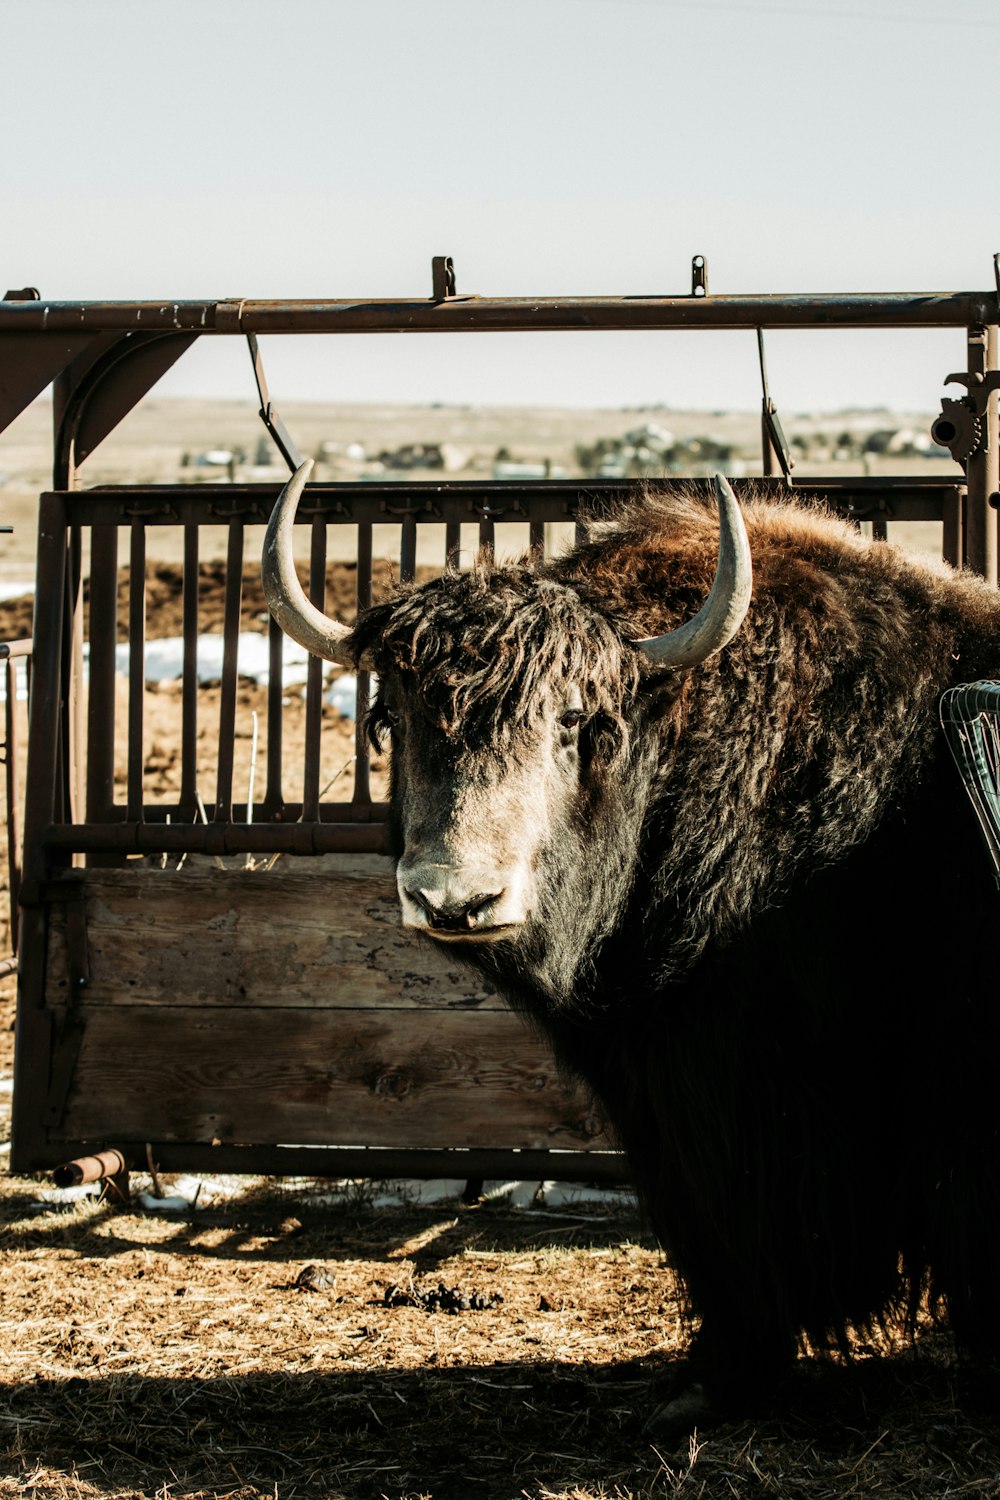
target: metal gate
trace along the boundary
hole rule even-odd
[[[710,297],[698,266],[690,297],[510,301],[457,295],[450,261],[434,261],[432,297],[409,302],[44,303],[28,288],[0,302],[0,427],[55,379],[54,485],[40,500],[21,905],[12,1169],[39,1170],[114,1145],[128,1165],[144,1165],[149,1144],[163,1168],[337,1175],[621,1177],[625,1172],[592,1105],[491,992],[398,928],[393,882],[360,725],[370,684],[359,674],[354,785],[323,786],[323,663],[308,667],[305,759],[290,775],[282,749],[283,644],[272,622],[264,745],[268,771],[258,794],[240,796],[233,778],[243,560],[256,557],[278,487],[258,484],[80,487],[79,466],[198,337],[246,337],[257,377],[262,418],[291,467],[300,455],[268,397],[257,334],[622,328],[959,327],[967,330],[966,396],[944,407],[938,434],[963,460],[954,478],[811,478],[803,488],[884,536],[895,520],[941,521],[945,556],[997,580],[997,293],[854,297]],[[632,481],[316,483],[308,487],[297,521],[310,532],[310,595],[322,606],[331,539],[349,532],[356,566],[358,608],[371,601],[374,526],[394,527],[400,577],[413,578],[423,528],[436,527],[441,566],[456,558],[461,526],[473,523],[486,549],[499,522],[521,526],[525,547],[544,548],[547,526],[598,514],[630,492]],[[184,667],[178,700],[179,796],[150,798],[143,774],[147,529],[177,527],[184,537]],[[228,530],[225,617],[213,786],[198,786],[197,737],[204,728],[196,664],[201,531],[224,523]],[[784,437],[765,382],[762,426],[765,486],[783,493],[792,483]],[[116,651],[128,640],[126,787],[115,792]],[[217,868],[226,856],[281,855],[278,869]],[[127,629],[119,628],[119,581],[127,576]],[[128,568],[119,568],[120,538],[128,537]]]

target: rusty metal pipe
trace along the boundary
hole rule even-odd
[[[127,1171],[127,1164],[121,1151],[113,1148],[92,1155],[76,1159],[55,1168],[52,1173],[52,1181],[56,1187],[65,1188],[82,1185],[121,1175]]]
[[[121,302],[0,302],[0,334],[35,331],[41,334],[184,331],[199,334],[285,334],[331,332],[463,331],[556,329],[708,327],[746,329],[834,325],[857,327],[966,327],[995,321],[998,297],[993,290],[950,293],[852,294],[780,296],[681,296],[497,298],[457,296],[444,299],[362,299]]]

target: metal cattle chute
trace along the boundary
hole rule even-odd
[[[502,299],[458,294],[450,260],[437,257],[428,299],[380,301],[47,302],[27,287],[0,301],[0,429],[54,381],[54,483],[40,499],[23,842],[12,861],[20,878],[19,979],[11,1168],[21,1172],[64,1166],[63,1181],[157,1164],[166,1170],[352,1175],[622,1179],[626,1171],[592,1106],[493,993],[400,929],[384,834],[385,808],[373,797],[361,721],[370,686],[360,673],[354,776],[323,785],[322,663],[308,669],[304,761],[292,779],[282,767],[282,652],[279,628],[271,622],[264,781],[250,800],[233,781],[243,561],[257,555],[279,483],[83,485],[86,458],[199,338],[246,339],[265,423],[290,470],[302,457],[267,393],[259,335],[433,332],[743,329],[761,339],[763,486],[781,494],[794,483],[788,450],[766,379],[762,336],[772,328],[958,328],[967,331],[966,395],[944,401],[935,434],[957,460],[954,477],[812,477],[803,488],[885,537],[897,520],[941,522],[944,558],[998,580],[997,292],[861,296],[712,296],[700,256],[688,296]],[[576,523],[621,501],[633,480],[316,482],[307,486],[295,523],[310,533],[310,595],[321,607],[332,535],[351,536],[359,609],[371,601],[374,526],[394,528],[399,577],[413,578],[422,528],[442,533],[441,566],[457,558],[462,525],[475,524],[481,547],[492,548],[497,522],[519,524],[526,548],[544,549],[549,523]],[[179,528],[184,552],[184,669],[178,700],[180,792],[171,803],[149,797],[144,777],[144,658],[148,528]],[[205,527],[227,528],[226,595],[214,796],[199,787],[198,581]],[[116,647],[129,641],[125,787],[116,791]],[[127,589],[127,632],[119,628],[119,583]],[[230,857],[267,856],[252,873]]]

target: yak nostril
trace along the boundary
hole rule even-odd
[[[481,914],[491,905],[499,900],[504,892],[477,893],[464,901],[436,901],[431,893],[423,889],[409,889],[405,892],[423,912],[432,928],[443,931],[470,931],[474,929]]]

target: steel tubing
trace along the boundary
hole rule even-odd
[[[58,1166],[52,1171],[52,1179],[55,1186],[65,1188],[86,1184],[118,1176],[127,1171],[127,1165],[124,1155],[118,1149],[107,1149],[96,1154],[76,1159]]]
[[[995,322],[999,312],[996,291],[946,293],[713,296],[666,296],[502,298],[455,296],[442,299],[234,300],[215,302],[0,302],[0,338],[5,333],[156,332],[181,330],[201,334],[262,334],[473,331],[550,329],[711,328],[746,329],[839,325],[854,327],[964,327]]]

